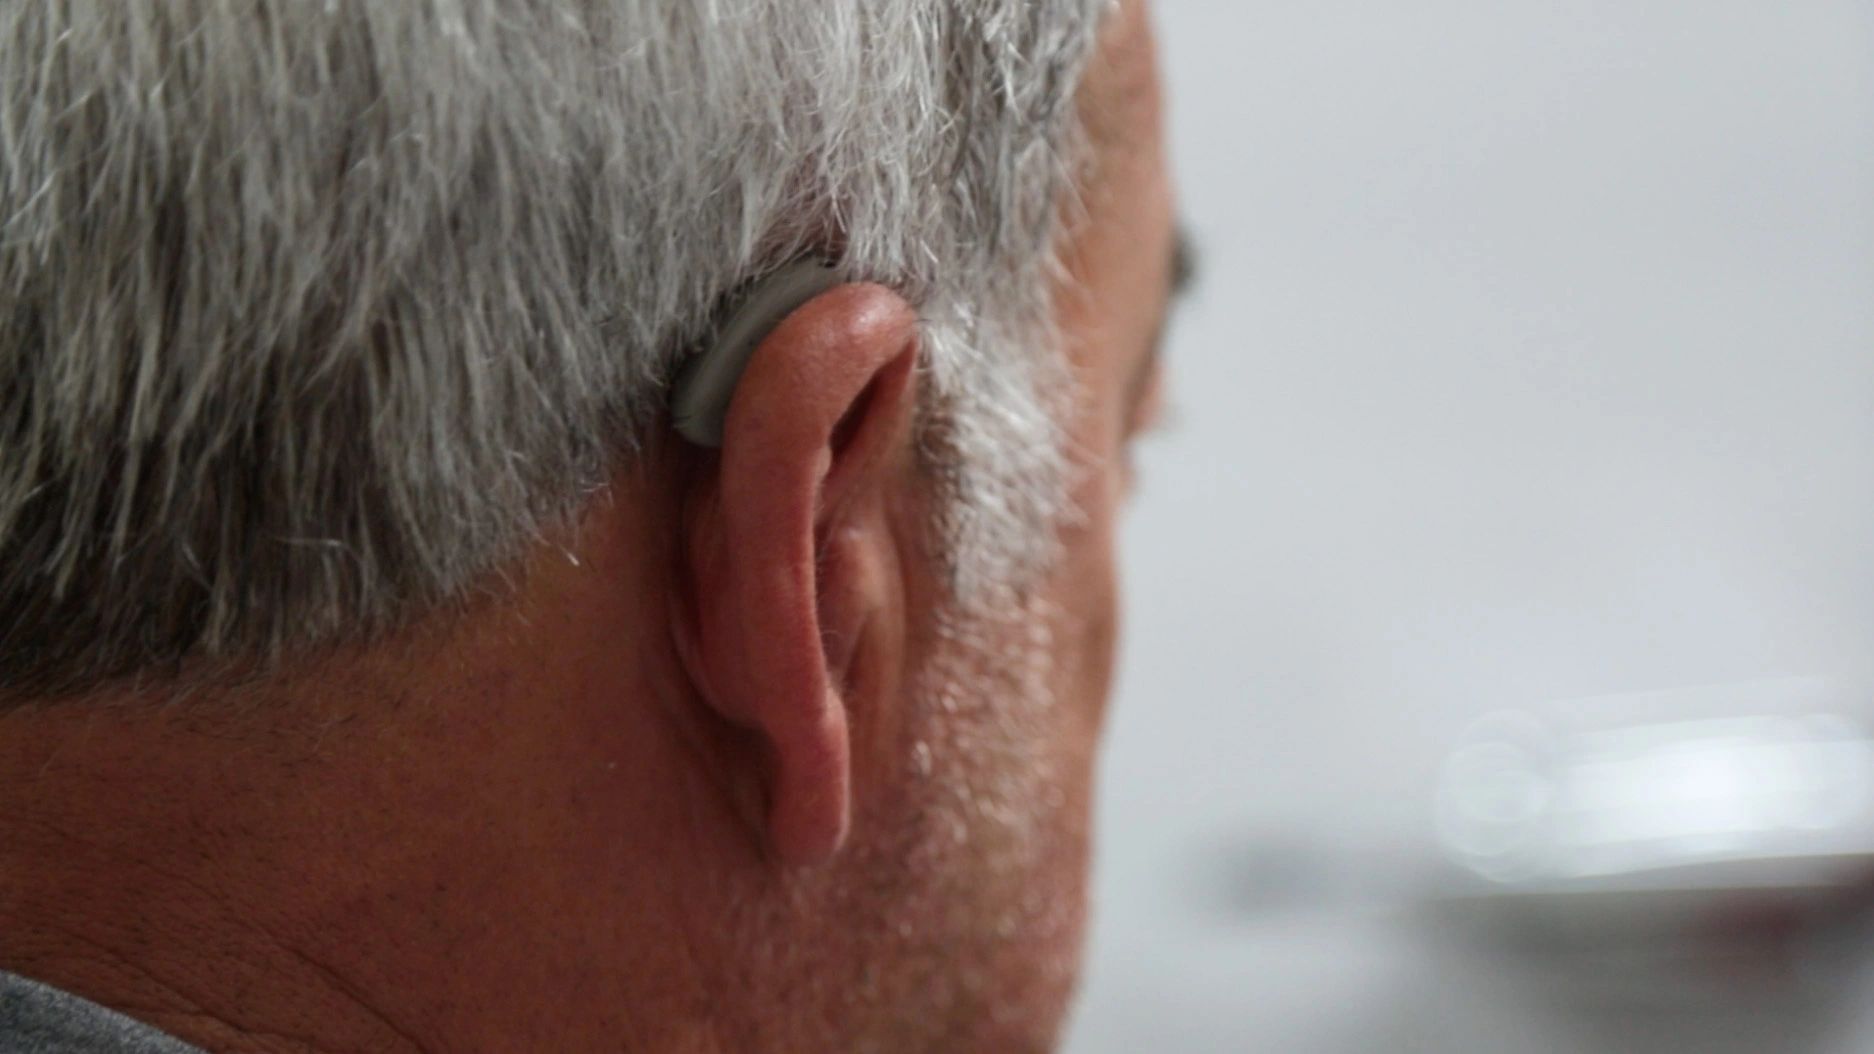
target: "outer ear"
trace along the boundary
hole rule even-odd
[[[852,574],[848,561],[823,561],[825,541],[838,530],[850,534],[854,499],[885,480],[894,461],[881,455],[908,442],[917,339],[915,312],[898,294],[881,286],[848,284],[823,292],[791,314],[758,345],[728,407],[719,459],[702,469],[686,517],[690,625],[685,657],[703,700],[731,722],[755,732],[765,748],[763,783],[768,841],[779,858],[798,865],[822,862],[835,854],[843,842],[851,808],[851,764],[846,701],[840,695],[841,669],[866,602],[853,597],[852,583],[827,581],[828,575]]]

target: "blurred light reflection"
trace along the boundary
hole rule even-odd
[[[1509,882],[1622,875],[1717,861],[1874,852],[1874,825],[1870,825],[1869,791],[1874,785],[1874,745],[1861,726],[1838,714],[1758,716],[1651,723],[1557,737],[1529,714],[1498,715],[1481,723],[1473,739],[1452,752],[1443,767],[1434,809],[1440,842],[1450,858],[1486,880]]]

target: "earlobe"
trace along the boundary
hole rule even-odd
[[[890,545],[888,533],[867,516],[864,527],[849,519],[861,496],[889,480],[902,460],[887,455],[908,442],[915,373],[916,317],[900,296],[880,286],[845,285],[824,291],[787,317],[756,347],[740,377],[723,422],[721,453],[696,485],[710,489],[686,546],[695,641],[684,660],[703,702],[759,738],[768,848],[781,861],[799,866],[822,862],[839,852],[852,808],[849,705],[841,690],[851,627],[863,621],[870,599],[851,559],[823,559],[828,537],[841,533],[840,545]]]
[[[844,704],[830,692],[816,719],[812,715],[792,726],[799,735],[791,742],[775,741],[767,819],[768,835],[776,858],[793,866],[816,866],[834,858],[843,845],[851,818],[850,741]]]

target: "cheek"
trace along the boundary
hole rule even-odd
[[[1071,499],[1073,513],[1061,533],[1061,562],[1053,583],[1053,598],[1061,617],[1056,632],[1057,692],[1086,723],[1087,732],[1095,736],[1101,727],[1111,684],[1121,618],[1116,536],[1118,518],[1132,483],[1127,437],[1132,432],[1129,393],[1124,382],[1134,365],[1119,353],[1145,339],[1109,318],[1101,325],[1085,319],[1086,331],[1097,336],[1077,344],[1087,357],[1075,364],[1080,401],[1071,419],[1069,449],[1079,453]]]
[[[1113,673],[1120,622],[1120,597],[1117,568],[1115,526],[1125,484],[1123,465],[1115,458],[1087,468],[1075,495],[1077,521],[1064,533],[1062,558],[1054,589],[1055,608],[1059,612],[1056,689],[1070,713],[1084,720],[1084,733],[1096,736],[1102,724]]]

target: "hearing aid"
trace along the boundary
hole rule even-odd
[[[706,348],[684,365],[674,386],[671,404],[672,425],[679,434],[699,447],[720,448],[727,407],[757,345],[785,318],[814,297],[843,281],[837,266],[818,258],[790,263],[757,280],[743,293]]]

